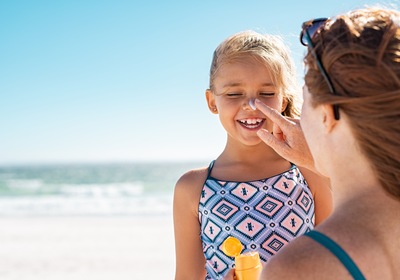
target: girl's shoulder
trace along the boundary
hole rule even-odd
[[[207,177],[208,173],[208,167],[200,167],[202,168],[193,169],[186,172],[179,178],[176,184],[176,186],[195,185],[196,185],[200,182],[204,183]]]
[[[177,181],[175,187],[175,197],[184,197],[185,199],[198,200],[200,196],[203,186],[207,178],[209,170],[209,166],[195,169],[190,170],[184,173]]]
[[[299,167],[297,167],[306,181],[308,186],[310,189],[314,197],[318,192],[324,192],[331,193],[330,181],[329,178],[323,176],[316,173],[305,168],[297,166]]]
[[[315,224],[318,225],[323,221],[332,213],[333,209],[333,194],[332,192],[329,178],[317,174],[307,169],[300,167],[298,167],[304,178],[307,184],[307,185],[311,192],[315,202]]]

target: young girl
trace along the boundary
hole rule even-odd
[[[299,116],[295,71],[286,47],[278,37],[247,31],[233,35],[222,42],[214,52],[210,73],[210,87],[206,91],[206,100],[211,113],[219,115],[220,121],[227,133],[226,149],[207,167],[189,171],[180,178],[176,184],[174,196],[174,220],[176,251],[176,279],[221,279],[234,265],[234,259],[224,254],[220,246],[229,235],[238,238],[244,246],[243,252],[258,251],[261,259],[264,263],[291,240],[311,230],[331,213],[332,206],[329,182],[306,169],[297,166],[285,160],[259,138],[256,132],[262,128],[272,131],[272,122],[259,111],[252,109],[252,101],[256,98],[290,118]],[[212,138],[208,143],[212,145]]]

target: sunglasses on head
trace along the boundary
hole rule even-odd
[[[318,67],[328,86],[330,91],[333,95],[337,95],[336,94],[335,90],[330,78],[325,69],[319,57],[316,52],[313,44],[312,39],[319,29],[327,22],[328,18],[320,18],[309,21],[302,23],[302,30],[300,36],[300,41],[303,45],[308,47],[315,59]],[[340,119],[339,112],[339,108],[337,104],[333,104],[334,114],[335,119],[338,120]]]

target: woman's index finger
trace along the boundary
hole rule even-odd
[[[256,107],[270,119],[280,127],[282,128],[287,126],[290,122],[289,120],[288,120],[281,114],[276,110],[271,108],[267,105],[261,102],[260,100],[256,99],[255,101]]]

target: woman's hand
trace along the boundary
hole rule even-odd
[[[268,145],[272,148],[281,156],[287,160],[299,166],[302,166],[312,171],[316,172],[314,165],[314,161],[305,139],[303,132],[300,125],[300,121],[301,120],[282,116],[278,111],[271,108],[260,101],[261,100],[256,99],[255,104],[257,109],[266,115],[273,123],[272,133],[265,129],[260,129],[257,133],[260,138]]]

